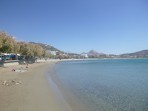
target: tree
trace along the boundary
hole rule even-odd
[[[13,37],[4,32],[0,32],[0,52],[6,53],[4,52],[8,53],[12,53],[14,49],[14,42],[16,41],[12,38]]]
[[[15,54],[19,53],[26,56],[31,57],[40,57],[45,56],[43,57],[47,56],[46,52],[40,45],[36,44],[29,43],[23,42],[18,42],[11,36],[4,32],[0,32],[0,52],[5,53],[15,53]]]

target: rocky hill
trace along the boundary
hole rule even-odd
[[[140,58],[144,58],[148,57],[148,50],[143,50],[141,51],[140,51],[132,53],[125,54],[121,54],[120,57],[129,57]]]
[[[94,50],[91,50],[87,53],[88,57],[95,58],[102,57],[106,57],[106,54],[102,53],[98,53],[98,52]]]
[[[54,51],[63,52],[58,49],[50,45],[41,43],[30,42],[30,43],[35,44],[37,44],[41,46],[42,48],[43,46],[43,49],[51,51]]]

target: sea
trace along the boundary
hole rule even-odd
[[[91,110],[89,111],[148,111],[148,59],[97,59],[93,60],[81,60],[65,61],[57,63],[54,68],[55,74],[61,82],[61,85],[66,86],[66,89],[73,93],[75,97],[76,97],[86,106]]]

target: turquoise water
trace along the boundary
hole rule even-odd
[[[90,111],[148,111],[148,59],[105,59],[101,60],[93,60],[77,61],[73,61],[61,62],[55,65],[56,74],[62,83],[64,85],[76,95],[80,100],[82,102],[92,110]]]

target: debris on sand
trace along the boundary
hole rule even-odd
[[[26,72],[28,70],[26,68],[20,67],[22,68],[12,69],[12,71],[17,72]]]
[[[13,80],[9,81],[5,80],[6,81],[2,81],[2,85],[8,86],[17,85],[21,84],[22,82],[21,81],[17,81]]]

